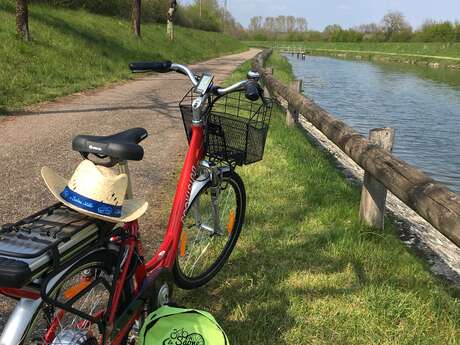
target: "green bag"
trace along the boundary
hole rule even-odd
[[[211,314],[200,310],[179,308],[167,306],[162,306],[147,317],[140,332],[138,341],[139,345],[229,345],[228,339],[225,333]]]

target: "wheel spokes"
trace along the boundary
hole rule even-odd
[[[221,189],[217,200],[219,212],[217,223],[214,218],[215,213],[212,206],[211,193],[202,193],[195,201],[191,208],[192,212],[186,219],[182,236],[180,242],[178,259],[183,273],[190,277],[201,274],[207,270],[218,257],[222,251],[229,237],[232,233],[236,220],[236,195],[233,188],[230,188],[229,183],[226,183],[226,187]],[[218,224],[218,231],[214,224]]]
[[[110,275],[104,273],[100,270],[94,269],[88,276],[88,271],[83,270],[65,280],[55,293],[55,298],[62,303],[67,303],[79,296],[70,306],[80,311],[97,319],[101,319],[105,314],[110,293],[102,282],[97,283],[89,291],[85,291],[93,282],[104,274],[103,279],[110,279]],[[35,337],[36,344],[47,345],[59,345],[64,344],[68,345],[70,339],[82,337],[86,339],[92,338],[96,340],[101,337],[98,325],[62,309],[53,307],[46,327],[41,332],[41,336]]]

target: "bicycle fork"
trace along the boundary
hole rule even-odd
[[[222,232],[220,226],[220,221],[219,208],[218,199],[220,191],[222,179],[220,171],[216,165],[212,163],[211,170],[211,188],[210,186],[211,194],[211,201],[212,211],[214,230],[214,234],[222,235]]]
[[[212,215],[212,224],[203,224],[202,222],[200,210],[200,201],[199,196],[193,204],[192,209],[196,225],[201,229],[209,232],[213,235],[221,235],[222,231],[220,223],[220,216],[218,199],[221,188],[222,178],[223,171],[213,163],[206,161],[202,161],[201,165],[204,169],[208,179],[210,183],[211,205]]]

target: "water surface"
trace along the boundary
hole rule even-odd
[[[444,70],[435,70],[421,67],[385,64],[311,56],[302,61],[288,54],[295,76],[304,81],[304,93],[336,117],[343,120],[362,134],[367,136],[369,130],[378,127],[392,127],[396,129],[396,140],[393,152],[399,157],[417,167],[458,193],[460,193],[460,72]]]

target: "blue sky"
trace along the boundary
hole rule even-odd
[[[385,13],[390,10],[397,10],[403,12],[410,23],[417,28],[425,19],[430,18],[435,19],[460,20],[460,0],[227,0],[229,9],[236,19],[246,27],[249,22],[250,17],[258,15],[267,16],[287,15],[302,16],[306,18],[310,28],[322,30],[327,24],[339,24],[346,28],[370,22],[379,22]],[[183,3],[189,3],[194,0],[178,0]],[[225,0],[218,0],[222,5]]]

